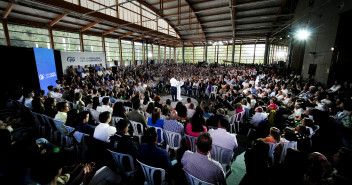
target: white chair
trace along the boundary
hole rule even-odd
[[[131,124],[133,128],[133,136],[137,136],[139,138],[139,142],[141,145],[142,141],[142,136],[144,135],[144,131],[142,123],[137,122],[133,121],[130,121]],[[139,133],[138,127],[140,128],[140,132]]]
[[[212,93],[214,96],[214,98],[216,98],[217,92],[218,87],[214,85],[214,86],[211,87],[211,92],[210,93],[209,98],[210,100]]]
[[[281,153],[280,160],[282,163],[285,159],[287,153],[287,149],[290,148],[298,149],[297,148],[297,141],[289,141],[287,140],[283,142],[283,147]]]
[[[133,110],[131,107],[125,106],[124,107],[126,111],[127,112],[125,113],[130,112]]]
[[[160,179],[161,185],[166,185],[167,183],[165,179],[165,173],[166,173],[164,169],[160,168],[153,167],[145,164],[141,162],[137,159],[137,162],[140,164],[144,174],[144,176],[146,180],[144,184],[145,185],[154,185],[154,175],[157,170],[160,174]]]
[[[122,119],[124,118],[120,117],[112,116],[111,120],[111,124],[112,126],[116,126],[117,122],[118,122]]]
[[[185,133],[185,137],[184,135],[186,143],[189,144],[190,149],[192,152],[196,152],[197,148],[196,144],[195,143],[196,139],[197,141],[197,137],[190,136],[186,134]]]
[[[235,114],[231,116],[230,119],[230,133],[232,133],[236,132],[235,126],[235,122],[236,120],[237,114]],[[234,132],[233,130],[234,128]]]
[[[100,113],[96,110],[92,109],[89,109],[89,111],[91,114],[94,120],[99,123],[100,121],[99,122],[99,117]]]
[[[117,171],[119,174],[123,174],[129,177],[134,174],[137,170],[135,167],[133,160],[133,157],[131,155],[119,153],[112,151],[108,149],[108,150],[111,154],[112,155],[117,166]],[[130,167],[130,171],[127,171],[125,166],[122,164],[124,164],[123,161],[124,159],[128,159],[128,160]]]
[[[154,127],[158,135],[158,138],[161,138],[159,139],[161,140],[158,139],[158,142],[157,144],[160,146],[164,143],[164,133],[162,128],[161,127],[157,127],[148,125],[148,127]]]
[[[237,126],[238,130],[239,133],[240,127],[239,129],[239,124],[244,118],[245,111],[244,111],[237,113],[237,114],[235,122]],[[235,129],[236,131],[236,128]]]
[[[164,130],[164,131],[166,138],[166,151],[168,151],[168,149],[172,149],[176,151],[181,147],[181,142],[182,138],[181,134],[175,132],[167,131],[169,130]]]
[[[228,174],[231,172],[231,163],[233,156],[234,153],[233,150],[221,147],[222,146],[214,145],[213,143],[211,152],[210,152],[213,159],[219,162],[222,166],[225,173]]]
[[[193,176],[184,170],[183,170],[187,179],[189,185],[214,185],[214,184],[203,181]]]
[[[267,143],[269,146],[268,157],[271,158],[271,165],[274,165],[274,155],[275,149],[279,143]]]

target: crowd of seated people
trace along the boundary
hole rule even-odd
[[[169,183],[178,183],[185,179],[177,178],[176,171],[183,168],[195,177],[207,182],[226,184],[226,174],[216,160],[205,161],[214,144],[235,151],[238,145],[235,133],[246,135],[248,130],[249,139],[255,142],[245,155],[247,173],[242,183],[252,184],[259,178],[250,178],[260,172],[266,171],[261,175],[269,183],[279,183],[275,177],[270,176],[270,170],[279,173],[280,168],[288,169],[292,166],[303,171],[297,182],[322,183],[338,175],[343,182],[352,180],[344,174],[349,170],[345,165],[334,172],[332,165],[334,161],[324,156],[333,155],[341,147],[345,155],[344,162],[350,164],[352,143],[352,130],[351,117],[352,113],[351,98],[352,83],[341,85],[337,82],[329,89],[311,81],[304,81],[295,75],[263,65],[244,65],[206,68],[193,65],[154,64],[146,66],[118,67],[116,73],[112,73],[111,69],[100,66],[69,67],[62,79],[58,80],[55,87],[49,86],[47,95],[42,91],[36,92],[31,89],[11,92],[11,98],[31,111],[42,114],[62,122],[61,128],[67,136],[73,135],[66,130],[66,126],[72,127],[74,131],[83,133],[106,144],[106,149],[128,154],[148,165],[165,169]],[[175,152],[165,151],[165,145],[158,145],[166,136],[156,131],[154,127],[198,138],[197,149],[194,155],[185,151],[191,148],[183,139],[181,148]],[[181,88],[184,95],[196,97],[200,103],[197,107],[189,98],[186,105],[180,102],[173,108],[170,100],[163,102],[159,93],[170,92],[169,85],[170,77],[177,74],[186,82]],[[320,170],[318,163],[324,161],[330,165],[330,169],[324,174],[316,174],[312,171],[307,172],[310,163]],[[89,162],[97,162],[97,168],[104,170],[109,167],[114,170],[116,166],[111,167],[109,157],[103,160],[95,160],[94,156]],[[275,144],[274,164],[267,158],[270,143]],[[87,174],[94,165],[90,163],[79,168],[83,170],[73,177],[81,178],[80,173]],[[139,122],[142,126],[136,130],[144,134],[142,140],[136,139],[136,131],[131,122]],[[202,165],[198,166],[193,162],[199,160],[215,167],[211,170]],[[306,161],[304,168],[293,163],[300,157]],[[213,85],[219,87],[215,97],[209,100]],[[57,166],[55,175],[50,181],[59,179],[61,166]],[[318,162],[309,155],[314,151],[319,151]],[[2,124],[1,128],[11,132],[11,124]],[[298,143],[294,149],[286,147],[290,141]],[[71,103],[82,110],[72,110]],[[279,160],[283,151],[287,159]],[[115,170],[110,171],[119,180]],[[254,170],[256,161],[260,167]],[[285,135],[294,132],[294,137]],[[37,173],[31,180],[36,181]],[[239,121],[238,126],[234,126],[235,121]],[[312,176],[306,178],[304,174]],[[204,171],[200,174],[197,170]],[[321,175],[320,180],[316,175]],[[177,163],[171,161],[177,159]]]

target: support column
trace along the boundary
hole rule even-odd
[[[105,54],[105,62],[106,64],[108,62],[107,59],[106,55],[107,56],[106,52],[105,43],[105,37],[106,36],[102,35],[102,42],[103,50]]]
[[[254,49],[253,62],[254,65],[255,59],[256,48],[256,44],[255,42]]]
[[[132,41],[132,59],[131,59],[133,64],[136,65],[135,60],[135,48],[134,41]]]
[[[81,31],[79,34],[80,38],[81,52],[84,52],[84,46],[83,39],[83,35]]]
[[[119,47],[120,51],[120,66],[122,67],[123,66],[122,55],[122,45],[120,37],[118,40],[119,40],[119,44],[120,48]]]
[[[239,60],[239,64],[241,61],[241,55],[242,45],[242,41],[240,47]]]
[[[270,56],[268,56],[270,44],[269,40],[269,36],[267,33],[266,38],[265,47],[264,60],[264,64],[267,65],[268,63],[268,57]]]
[[[193,65],[194,63],[194,45],[193,47]]]
[[[160,63],[160,44],[158,42],[158,63]]]
[[[206,41],[205,48],[205,54],[204,52],[205,56],[204,62],[207,62],[207,55],[208,43]]]
[[[182,43],[182,63],[185,63],[184,56],[184,43]]]
[[[11,44],[8,30],[7,23],[4,19],[2,22],[4,33],[5,38],[7,46],[11,46]]]
[[[233,34],[232,45],[232,56],[231,60],[233,64],[235,62],[234,58],[235,54],[235,36],[234,35],[236,34]]]
[[[51,49],[55,50],[53,49],[56,49],[54,47],[54,43],[52,31],[52,29],[49,25],[48,29],[50,40]]]
[[[216,63],[218,63],[219,51],[219,45],[217,45],[216,59]]]
[[[148,53],[149,55],[148,50],[148,41],[146,41],[146,50],[145,50],[142,52],[147,51],[144,53],[147,53],[143,56],[147,55],[146,56],[147,60],[145,60],[145,56],[144,58],[143,65],[145,65],[146,61],[150,60],[149,59]]]

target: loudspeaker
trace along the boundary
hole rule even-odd
[[[310,64],[309,66],[308,73],[309,75],[313,75],[314,76],[316,72],[317,64]]]
[[[112,70],[113,74],[116,74],[117,72],[117,66],[112,66]]]

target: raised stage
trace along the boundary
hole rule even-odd
[[[165,96],[161,96],[161,100],[163,101],[163,104],[165,104],[167,99],[173,100],[172,99],[171,95],[167,95]],[[185,96],[181,95],[183,96],[181,96],[182,98],[181,102],[184,104],[187,104],[187,98],[189,97]],[[192,102],[195,106],[195,108],[198,104],[198,101],[195,99],[191,97],[190,97]],[[175,108],[177,103],[179,102],[171,102],[171,106]]]

